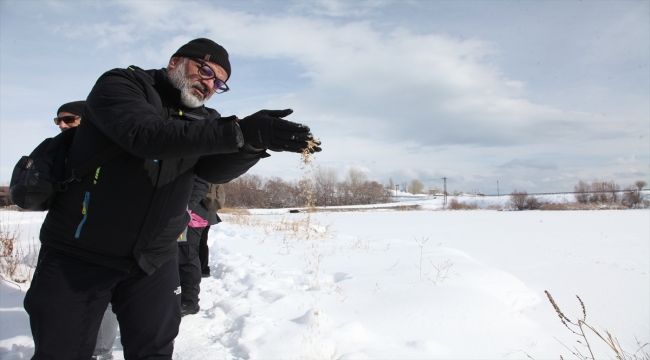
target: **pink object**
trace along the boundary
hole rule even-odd
[[[203,219],[198,215],[194,213],[193,214],[191,210],[188,210],[189,215],[190,213],[191,219],[188,225],[190,227],[196,228],[205,227],[208,225],[208,221]]]

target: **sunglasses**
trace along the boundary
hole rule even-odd
[[[226,92],[230,90],[228,86],[227,86],[225,82],[217,78],[215,72],[204,62],[198,59],[194,58],[189,58],[198,64],[198,72],[201,77],[205,79],[212,79],[214,82],[213,91],[218,94]]]
[[[61,117],[58,117],[54,118],[54,123],[57,125],[61,124],[60,123],[60,122],[64,122],[66,124],[74,123],[76,120],[80,118],[80,116],[65,116]]]

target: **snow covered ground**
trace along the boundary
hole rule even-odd
[[[201,312],[183,318],[173,359],[443,359],[541,359],[574,357],[558,341],[586,352],[575,342],[578,338],[563,326],[543,292],[548,289],[566,315],[575,320],[583,314],[575,295],[579,295],[586,305],[587,322],[598,329],[607,328],[630,352],[637,349],[637,341],[650,342],[650,210],[551,211],[439,211],[441,198],[415,201],[423,207],[417,211],[375,210],[288,214],[286,210],[255,210],[252,215],[225,215],[226,221],[212,228],[210,235],[212,277],[202,280]],[[29,358],[34,351],[27,316],[21,306],[25,289],[3,281],[0,286],[0,359]],[[20,223],[24,247],[37,234],[43,213],[0,212],[3,225]],[[116,359],[123,359],[119,340],[115,347]],[[608,358],[602,348],[596,357]]]

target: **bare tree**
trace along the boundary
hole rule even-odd
[[[366,181],[361,187],[357,188],[354,198],[355,204],[367,204],[387,202],[390,199],[391,195],[388,189],[385,188],[378,183],[374,181]]]
[[[623,192],[622,203],[625,205],[631,208],[633,208],[637,206],[637,205],[641,203],[640,191],[639,191],[633,187],[626,187],[624,194]]]
[[[528,196],[527,192],[525,191],[519,191],[515,189],[510,195],[509,204],[518,210],[522,210],[526,209],[526,200]]]
[[[239,208],[263,208],[267,206],[263,192],[263,179],[258,175],[246,174],[224,185],[224,189],[227,195],[226,200],[226,204],[228,207]]]
[[[391,178],[390,176],[389,181],[387,185],[387,189],[392,190],[396,189],[395,188],[395,186],[392,176]]]
[[[305,203],[304,196],[301,195],[300,188],[294,183],[288,182],[278,177],[273,177],[264,182],[263,194],[267,208],[284,208],[298,206]]]
[[[643,200],[643,196],[642,191],[643,187],[647,185],[647,183],[643,181],[636,181],[635,184],[636,188],[632,187],[627,188],[623,195],[622,202],[627,206],[632,207],[636,207],[642,204]]]
[[[618,191],[620,190],[620,186],[613,181],[593,181],[589,187],[590,193],[589,197],[589,202],[596,203],[614,203],[619,201]]]
[[[607,189],[606,182],[600,181],[593,181],[591,185],[591,190],[592,192],[590,196],[590,202],[595,203],[608,203],[608,195],[606,192]]]
[[[318,167],[314,172],[313,178],[314,178],[314,195],[316,199],[316,204],[320,206],[327,206],[336,205],[335,196],[336,189],[338,182],[338,173],[335,168],[327,167]]]
[[[613,181],[609,181],[604,183],[605,191],[608,191],[607,201],[613,203],[618,203],[619,201],[619,196],[620,186]]]
[[[313,173],[311,181],[286,181],[279,177],[264,178],[258,175],[246,174],[225,185],[225,190],[228,195],[226,206],[237,208],[283,208],[303,206],[307,203],[309,197],[316,202],[309,203],[320,206],[352,205],[380,203],[390,201],[393,193],[383,185],[376,182],[367,180],[367,175],[359,169],[353,168],[347,172],[345,181],[340,181],[337,171],[333,168],[319,167]],[[409,189],[411,192],[418,193],[423,185],[418,190],[419,181],[415,180]],[[403,184],[405,191],[407,186]]]
[[[585,204],[588,203],[589,199],[589,192],[591,191],[591,187],[588,183],[581,181],[580,180],[578,184],[574,186],[575,197],[577,202]]]
[[[640,191],[648,184],[644,181],[639,180],[641,181],[636,181],[634,184],[638,189]]]
[[[356,168],[349,168],[347,173],[346,174],[346,181],[353,189],[362,186],[368,179],[366,173],[361,170],[362,169]]]
[[[536,210],[540,209],[542,204],[540,203],[536,197],[532,195],[528,195],[525,200],[525,209],[530,210]]]
[[[409,192],[413,194],[421,194],[424,188],[424,184],[420,181],[417,179],[413,179],[408,189],[409,189]]]

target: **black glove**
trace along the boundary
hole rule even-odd
[[[262,110],[256,113],[246,117],[238,122],[244,138],[245,142],[255,148],[262,149],[267,149],[275,151],[286,151],[300,153],[306,148],[308,148],[308,140],[320,145],[320,142],[314,140],[311,132],[308,126],[281,119],[291,114],[293,110],[287,109],[285,110]],[[317,146],[310,149],[311,153],[323,150]]]

